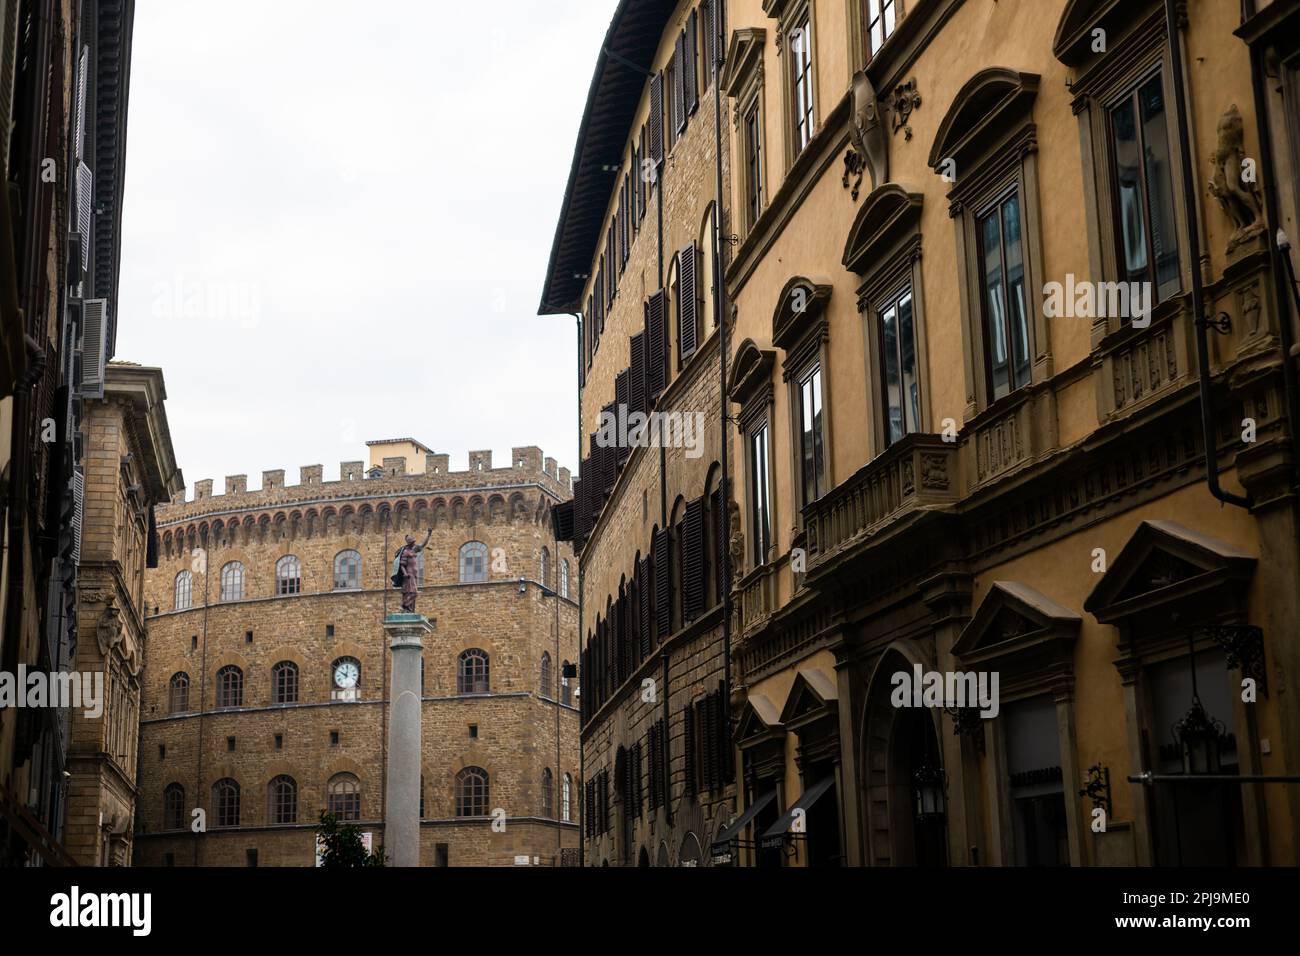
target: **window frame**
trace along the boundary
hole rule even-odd
[[[169,714],[180,714],[189,712],[189,701],[190,677],[186,671],[178,671],[169,678],[168,689],[168,696]],[[178,706],[178,695],[180,699]]]
[[[216,709],[232,709],[244,706],[244,681],[242,668],[235,664],[226,664],[218,669],[214,686],[216,701]],[[233,692],[236,701],[231,703],[230,698]]]
[[[173,593],[173,610],[178,611],[189,609],[193,607],[193,574],[189,569],[184,569],[178,572],[174,580]],[[182,592],[184,597],[182,602]]]
[[[272,704],[295,704],[299,702],[300,675],[298,665],[290,660],[282,660],[275,663],[272,668]],[[291,675],[287,680],[285,675]]]
[[[491,681],[490,654],[482,648],[473,647],[464,649],[457,657],[457,695],[478,695],[491,693]],[[466,666],[472,661],[481,661],[481,666],[475,665],[472,669]],[[478,689],[481,683],[483,689]]]
[[[476,539],[462,543],[458,551],[458,583],[465,584],[485,583],[489,580],[488,559],[490,552],[486,544]],[[476,572],[476,576],[468,577],[466,573],[466,559],[469,555],[467,550],[476,545],[482,549],[481,555],[476,555],[482,560],[482,567]]]
[[[278,774],[268,782],[268,824],[277,826],[292,825],[298,822],[299,790],[296,780],[288,774]],[[287,788],[290,797],[286,800],[284,793]]]
[[[286,554],[278,559],[275,566],[276,578],[276,596],[282,596],[302,594],[302,566],[301,561],[295,554]],[[292,562],[292,570],[297,573],[286,575],[285,568],[289,566]]]
[[[338,551],[334,557],[332,569],[333,577],[333,591],[355,591],[362,590],[363,580],[363,567],[362,556],[358,550],[349,548]],[[351,584],[347,583],[351,576],[340,578],[340,568],[355,563],[355,583]],[[355,562],[351,560],[355,555]],[[341,579],[344,583],[340,584]]]
[[[489,815],[490,797],[490,776],[484,767],[469,766],[461,769],[456,775],[454,782],[454,816],[458,818],[467,817],[484,817]],[[472,789],[466,789],[469,784],[473,784]]]
[[[340,822],[359,822],[362,818],[362,785],[356,774],[344,771],[335,774],[328,779],[326,788],[327,804],[327,811],[334,814]]]
[[[810,0],[803,0],[790,9],[782,19],[780,33],[780,47],[785,53],[785,93],[787,124],[787,159],[790,166],[808,148],[817,133],[817,62],[816,51],[817,31],[814,21],[814,7]],[[794,41],[794,33],[805,29],[808,43]],[[806,93],[807,109],[799,110],[799,92]],[[798,57],[800,51],[806,51],[806,57]]]
[[[247,573],[244,564],[237,560],[232,560],[223,565],[220,573],[219,594],[220,603],[230,603],[244,600]]]

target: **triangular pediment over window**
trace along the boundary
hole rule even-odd
[[[1223,588],[1238,589],[1243,587],[1252,575],[1256,561],[1255,557],[1235,546],[1167,520],[1147,520],[1139,526],[1121,552],[1113,561],[1085,603],[1084,608],[1105,624],[1143,612],[1189,600]]]
[[[838,692],[834,677],[820,668],[801,668],[797,673],[781,714],[781,722],[792,729],[798,726],[836,713]]]
[[[739,716],[735,737],[740,747],[744,748],[748,745],[767,739],[784,736],[785,732],[780,720],[780,713],[770,699],[761,694],[750,694]]]
[[[1068,659],[1072,645],[1077,638],[1081,622],[1079,615],[1026,584],[1012,581],[996,581],[953,647],[953,654],[964,664],[986,663],[1046,650],[1054,657]]]
[[[726,62],[722,79],[724,91],[730,96],[735,97],[739,96],[749,80],[755,76],[762,63],[762,55],[766,37],[766,31],[759,28],[744,28],[733,31],[726,55]]]

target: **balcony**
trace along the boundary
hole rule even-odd
[[[807,580],[815,580],[826,567],[845,554],[860,547],[901,519],[916,512],[946,508],[958,498],[957,452],[959,446],[935,434],[912,434],[896,442],[886,451],[818,500],[805,507],[803,514],[807,536]]]
[[[766,624],[777,604],[776,585],[777,581],[774,564],[768,562],[750,571],[739,583],[740,598],[740,633],[743,638],[759,630]]]

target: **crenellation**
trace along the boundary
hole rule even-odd
[[[511,467],[517,469],[539,471],[543,471],[543,454],[541,449],[535,446],[512,447],[511,460]]]
[[[241,494],[247,491],[247,475],[231,475],[225,477],[225,494]]]
[[[472,472],[484,472],[492,470],[492,452],[489,448],[488,450],[478,450],[469,452],[469,470]]]
[[[544,461],[544,472],[549,476],[558,480],[557,471],[557,463],[555,459],[547,456]]]
[[[399,456],[390,456],[382,458],[382,468],[385,476],[391,477],[404,476],[406,473],[406,458]]]
[[[264,491],[283,488],[285,484],[284,480],[286,472],[282,469],[275,470],[263,471],[262,476],[262,488]]]
[[[203,479],[195,482],[194,501],[204,500],[212,497],[213,479]]]
[[[361,480],[364,478],[365,466],[364,461],[345,461],[340,463],[340,480],[345,482]]]
[[[304,486],[321,485],[323,477],[323,466],[319,464],[313,464],[300,467],[300,485]]]
[[[426,455],[426,474],[431,475],[446,475],[449,471],[449,455],[445,454],[435,454],[431,453]]]

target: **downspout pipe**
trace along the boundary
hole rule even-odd
[[[1300,410],[1297,406],[1297,382],[1291,309],[1296,294],[1290,271],[1289,243],[1281,232],[1276,189],[1273,179],[1275,174],[1264,83],[1263,51],[1259,45],[1253,43],[1249,48],[1252,90],[1260,164],[1265,174],[1260,180],[1264,198],[1266,224],[1273,228],[1268,234],[1270,262],[1278,305],[1279,338],[1283,355],[1282,373],[1285,404],[1292,446],[1293,468],[1300,469],[1300,432],[1296,429],[1300,419]],[[1257,13],[1255,0],[1243,0],[1243,20],[1250,20]]]
[[[1199,393],[1206,467],[1206,482],[1210,493],[1221,502],[1249,510],[1253,503],[1251,497],[1244,497],[1223,489],[1220,483],[1214,411],[1211,393],[1211,373],[1203,288],[1199,258],[1198,201],[1194,185],[1186,96],[1184,85],[1182,52],[1174,0],[1164,0],[1167,37],[1171,60],[1176,107],[1183,197],[1186,210],[1186,228],[1189,252],[1193,257],[1191,272],[1192,309],[1197,351]]]
[[[718,324],[719,348],[720,485],[722,502],[717,524],[721,538],[719,575],[726,586],[721,587],[723,651],[724,660],[723,695],[726,768],[732,765],[731,702],[731,618],[732,614],[731,597],[732,570],[730,566],[730,478],[728,449],[729,425],[727,386],[727,359],[728,351],[726,305],[727,301],[724,286],[725,271],[722,254],[722,216],[724,207],[722,153],[722,123],[720,77],[720,66],[724,55],[722,37],[717,34],[712,45],[714,51],[712,69],[715,129],[715,211],[713,219],[714,285],[714,313]]]
[[[579,832],[579,867],[585,866],[585,816],[589,811],[585,797],[585,751],[583,737],[585,727],[579,706],[579,752],[580,762],[579,785],[582,789],[571,795],[571,800],[577,797]],[[583,430],[582,423],[582,401],[585,384],[583,337],[583,320],[580,312],[569,313],[575,320],[577,347],[577,372],[578,378],[576,423],[578,444],[577,451],[580,460]],[[575,553],[575,563],[577,567],[578,611],[578,662],[581,662],[584,638],[583,625],[584,590],[583,585],[583,561],[580,554]],[[585,690],[585,674],[580,672],[578,690],[581,695]],[[579,476],[589,480],[589,476]]]

